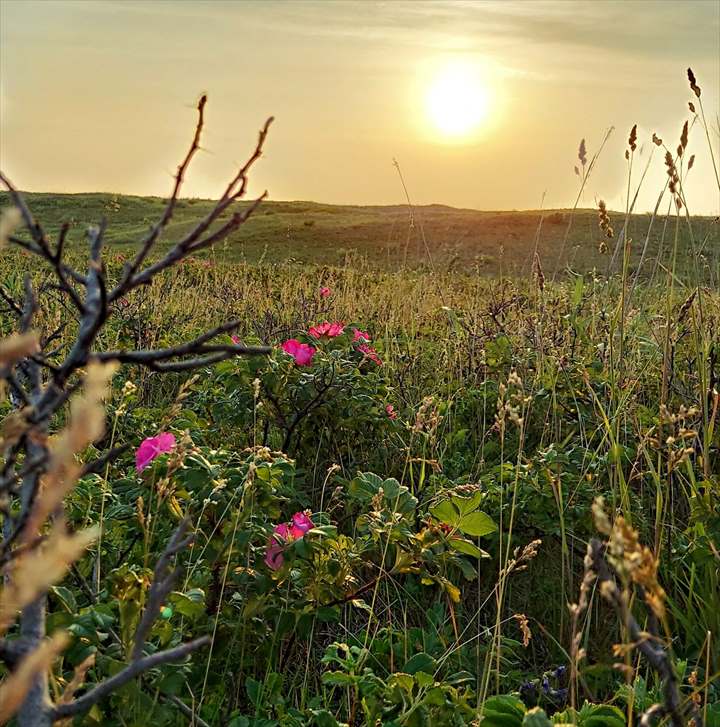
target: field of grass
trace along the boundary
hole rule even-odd
[[[658,679],[632,658],[625,673],[614,667],[613,644],[625,642],[624,631],[596,590],[576,624],[566,604],[577,601],[587,540],[596,532],[590,506],[602,494],[609,512],[626,516],[658,557],[666,611],[662,625],[682,674],[684,698],[696,693],[716,720],[719,618],[720,466],[718,403],[720,297],[716,288],[699,289],[664,272],[664,282],[638,285],[624,312],[622,279],[581,278],[555,284],[530,277],[513,281],[471,274],[373,270],[369,265],[322,266],[218,261],[184,265],[117,306],[98,346],[156,348],[186,340],[232,316],[240,319],[239,337],[275,347],[270,359],[236,359],[202,371],[199,379],[126,368],[116,376],[108,406],[112,429],[97,451],[122,443],[134,448],[157,431],[171,431],[182,444],[175,455],[161,457],[146,471],[136,474],[130,453],[107,471],[81,480],[67,506],[74,528],[104,520],[103,539],[51,595],[50,625],[72,627],[75,637],[57,679],[92,653],[99,655],[91,678],[100,680],[120,664],[139,612],[130,607],[147,589],[149,556],[160,551],[181,514],[191,517],[198,542],[183,560],[186,574],[168,600],[169,612],[151,636],[159,646],[211,633],[215,644],[181,665],[164,666],[97,705],[81,724],[160,724],[183,724],[178,699],[211,725],[469,725],[485,709],[489,725],[521,724],[526,704],[563,712],[573,682],[575,703],[604,702],[616,710],[585,724],[621,725],[661,696]],[[287,550],[279,571],[266,566],[268,539],[274,525],[306,510],[317,527]],[[317,342],[306,331],[323,319],[366,330],[383,364],[364,359],[347,335]],[[311,366],[298,366],[276,346],[296,337],[318,348]],[[3,257],[3,280],[17,293],[28,258],[12,251]],[[478,512],[473,528],[446,511],[449,502]],[[119,274],[119,235],[107,255],[111,279]],[[574,632],[586,653],[569,678]],[[51,304],[42,325],[49,328],[66,314]],[[494,709],[514,712],[516,721],[491,720]],[[517,555],[536,540],[537,555]]]
[[[529,273],[536,249],[546,274],[569,268],[582,274],[593,270],[606,274],[616,242],[611,239],[607,255],[599,251],[605,237],[599,228],[597,210],[567,210],[483,212],[437,205],[419,207],[397,206],[374,207],[329,205],[306,202],[266,202],[248,222],[211,253],[202,253],[221,260],[312,263],[323,265],[344,265],[348,257],[359,258],[371,266],[390,271],[408,268],[446,272],[471,270],[484,275],[506,274],[512,276]],[[109,225],[107,241],[114,250],[125,254],[162,212],[163,199],[104,194],[35,194],[27,194],[28,203],[50,231],[56,231],[62,223],[71,222],[70,241],[81,246],[87,226],[106,218]],[[642,277],[660,279],[663,265],[670,265],[675,233],[665,216],[657,216],[652,223],[650,214],[632,215],[628,222],[628,238],[632,241],[628,263],[631,274],[636,271],[647,240]],[[720,227],[713,218],[695,216],[692,231],[708,279],[717,282],[720,263]],[[181,199],[163,242],[166,247],[180,237],[214,204],[211,200]],[[677,270],[687,271],[692,242],[686,224],[679,228]],[[611,222],[619,231],[625,220],[624,213],[610,213]],[[8,203],[7,193],[0,193],[0,208]],[[620,265],[620,255],[613,266],[616,273]]]

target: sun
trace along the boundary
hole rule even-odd
[[[427,116],[436,132],[440,133],[445,140],[456,141],[467,139],[481,126],[488,113],[488,92],[478,69],[469,64],[456,62],[445,66],[435,73],[427,89],[425,99]]]

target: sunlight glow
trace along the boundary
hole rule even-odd
[[[425,99],[428,118],[436,130],[441,133],[446,140],[462,140],[471,135],[482,123],[487,115],[489,103],[487,89],[478,69],[467,63],[456,62],[445,66],[434,75],[427,90]]]

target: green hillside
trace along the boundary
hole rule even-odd
[[[371,265],[386,269],[431,267],[439,271],[472,269],[488,274],[524,272],[529,269],[536,243],[545,273],[568,266],[577,271],[607,270],[610,255],[598,251],[603,238],[595,210],[513,211],[480,211],[437,205],[409,208],[405,206],[340,206],[297,201],[287,202],[269,201],[214,254],[229,259],[284,261],[337,265],[345,263],[349,255],[360,255]],[[82,244],[85,226],[106,217],[109,223],[107,241],[120,252],[130,251],[161,212],[164,202],[161,198],[100,194],[73,194],[27,193],[27,200],[35,215],[51,232],[66,220],[72,224],[71,243]],[[693,217],[692,233],[703,264],[716,276],[720,257],[720,226],[711,218]],[[661,265],[670,260],[675,234],[675,219],[655,218],[649,239],[643,271],[651,275],[657,259]],[[163,242],[166,246],[186,232],[213,204],[211,200],[181,199]],[[650,215],[633,215],[628,226],[631,242],[631,268],[636,267],[647,235]],[[687,223],[683,218],[679,226],[678,264],[680,271],[690,263],[691,239]],[[616,232],[622,228],[624,215],[610,213]],[[9,204],[8,194],[0,192],[0,207]],[[607,244],[612,254],[615,239]]]

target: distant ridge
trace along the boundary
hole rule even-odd
[[[609,257],[599,251],[603,240],[612,250],[615,240],[605,240],[598,224],[597,211],[588,209],[516,210],[483,211],[437,204],[414,206],[411,215],[409,205],[337,205],[307,201],[267,200],[241,229],[226,242],[220,254],[227,260],[244,259],[252,262],[262,259],[269,262],[291,261],[329,265],[343,265],[349,256],[360,256],[372,267],[391,270],[401,267],[432,267],[438,271],[450,270],[496,274],[500,272],[515,273],[527,271],[538,239],[537,250],[545,273],[568,266],[578,272],[607,269]],[[163,198],[103,193],[26,193],[26,199],[35,216],[52,231],[65,222],[71,222],[70,242],[82,243],[86,226],[104,218],[108,220],[107,243],[120,251],[131,248],[160,214],[165,202]],[[212,203],[210,199],[180,198],[164,244],[168,244],[188,230]],[[695,240],[702,241],[706,264],[718,266],[720,226],[710,217],[694,217]],[[649,214],[631,215],[627,233],[631,241],[631,268],[637,263],[648,232]],[[652,261],[669,253],[671,241],[663,238],[664,218],[656,218],[650,236],[645,260]],[[615,230],[621,229],[625,215],[609,212]],[[686,225],[681,225],[681,251],[689,250]],[[0,207],[10,204],[8,193],[0,193]]]

